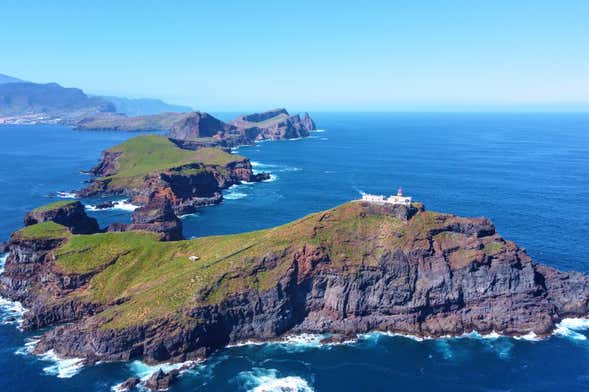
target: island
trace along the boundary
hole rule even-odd
[[[90,233],[88,220],[80,206],[48,205],[31,212],[25,227],[13,233],[8,244],[9,254],[0,282],[0,294],[27,307],[22,326],[25,330],[39,330],[41,337],[34,351],[39,354],[50,350],[64,358],[83,358],[89,363],[138,359],[151,363],[204,359],[220,347],[247,341],[273,341],[290,334],[309,333],[348,337],[374,330],[425,337],[457,336],[474,331],[515,336],[530,334],[546,337],[564,317],[585,317],[589,312],[589,276],[575,272],[562,272],[534,261],[522,248],[500,236],[489,219],[460,217],[451,214],[427,211],[421,203],[400,204],[394,198],[383,201],[356,200],[280,226],[254,232],[163,242],[155,233],[141,230]],[[167,377],[157,373],[154,383]],[[81,232],[78,221],[86,221]]]
[[[185,148],[195,148],[214,145],[226,147],[232,147],[253,143],[257,141],[266,140],[294,139],[308,136],[310,131],[316,130],[316,125],[308,113],[291,115],[283,108],[279,108],[260,113],[242,115],[227,123],[220,120],[206,112],[167,113],[143,116],[128,116],[120,114],[102,113],[82,119],[76,125],[76,130],[105,130],[128,131],[159,131],[166,132],[171,139],[175,140]]]
[[[258,182],[268,179],[269,175],[265,173],[254,173],[250,161],[246,158],[217,147],[207,147],[190,150],[180,147],[167,137],[159,135],[142,135],[130,139],[103,152],[101,162],[89,172],[95,176],[89,186],[76,193],[79,197],[102,196],[125,196],[130,198],[132,203],[145,207],[154,200],[165,198],[170,204],[175,214],[180,215],[192,213],[199,207],[219,203],[222,199],[222,190],[243,182]]]

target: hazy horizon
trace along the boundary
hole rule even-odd
[[[456,1],[450,4],[436,2],[380,1],[361,4],[340,1],[281,3],[259,1],[244,3],[229,1],[221,8],[219,4],[174,2],[156,3],[104,1],[95,6],[66,0],[56,4],[32,1],[26,8],[21,1],[4,3],[0,22],[0,35],[11,38],[0,43],[0,48],[5,54],[0,73],[39,83],[56,82],[67,87],[79,87],[89,94],[161,99],[169,103],[187,105],[199,110],[226,112],[283,106],[293,110],[425,112],[551,111],[586,112],[589,108],[589,2],[578,1],[514,3],[509,1],[483,2]]]

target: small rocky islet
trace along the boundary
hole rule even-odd
[[[89,186],[77,193],[81,196],[125,195],[141,207],[134,211],[130,223],[99,228],[97,221],[87,216],[81,201],[61,201],[34,209],[25,216],[23,228],[15,232],[4,246],[9,253],[0,282],[0,294],[27,307],[22,324],[23,329],[43,331],[35,353],[51,350],[59,356],[83,358],[87,363],[141,359],[149,363],[202,360],[221,347],[245,341],[272,341],[293,333],[327,334],[326,343],[344,341],[360,333],[379,331],[427,337],[454,336],[472,332],[546,336],[566,317],[585,317],[589,312],[589,276],[575,272],[563,272],[534,262],[521,247],[501,237],[487,218],[466,218],[426,210],[422,204],[414,202],[407,205],[353,201],[275,228],[245,233],[184,240],[179,215],[222,200],[222,190],[244,181],[263,181],[268,174],[254,173],[248,159],[228,152],[226,146],[268,138],[296,138],[305,133],[284,131],[299,121],[306,133],[316,126],[305,117],[292,120],[282,109],[238,118],[231,123],[215,123],[216,132],[200,132],[211,119],[205,116],[180,131],[136,137],[105,151]],[[168,373],[158,372],[142,384],[151,389],[165,389],[180,374],[178,369]],[[130,378],[124,386],[133,388],[142,381]]]

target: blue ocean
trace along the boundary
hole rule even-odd
[[[538,261],[565,270],[589,271],[589,114],[532,114],[312,113],[319,129],[306,139],[263,143],[239,148],[236,152],[250,158],[255,169],[272,173],[271,181],[235,186],[226,191],[224,203],[183,217],[186,237],[194,237],[247,231],[274,226],[359,197],[362,192],[390,194],[401,185],[407,194],[424,203],[427,209],[464,215],[489,217],[503,236],[520,244]],[[376,334],[361,335],[357,342],[338,345],[319,345],[317,336],[299,336],[281,344],[245,345],[223,349],[199,366],[185,373],[171,391],[469,391],[585,391],[589,389],[589,322],[578,320],[561,324],[553,336],[544,340],[472,335],[466,337],[431,340]],[[60,126],[0,126],[0,242],[21,226],[24,214],[34,207],[68,195],[68,191],[81,188],[89,177],[81,172],[97,164],[101,151],[137,134],[109,132],[79,132]],[[144,376],[157,369],[138,362],[100,364],[83,368],[74,360],[58,360],[50,355],[35,358],[26,349],[34,344],[35,334],[18,330],[14,316],[20,311],[15,304],[0,301],[0,391],[108,391],[130,376]],[[116,209],[88,212],[103,225],[115,221],[129,221],[130,206],[121,201]],[[89,206],[98,200],[82,200]]]

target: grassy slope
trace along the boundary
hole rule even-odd
[[[110,149],[109,151],[122,154],[116,159],[119,165],[117,173],[104,179],[111,179],[113,185],[119,186],[132,185],[143,180],[144,176],[151,173],[168,170],[190,164],[199,163],[206,165],[224,166],[231,162],[243,160],[241,156],[227,153],[217,148],[205,148],[194,151],[181,149],[164,136],[154,135],[146,135],[133,138]]]
[[[246,122],[244,120],[244,125],[245,123],[247,127],[252,127],[256,126],[262,128],[269,127],[275,124],[288,118],[289,117],[287,114],[281,113],[281,114],[263,121],[257,122],[250,121]]]
[[[56,239],[67,238],[71,236],[70,232],[65,226],[55,223],[51,221],[41,223],[25,227],[14,234],[14,239],[25,240],[52,239]]]
[[[191,115],[190,111],[189,113],[165,113],[153,115],[139,116],[120,116],[106,115],[94,118],[79,125],[84,129],[117,129],[129,131],[169,131],[173,125]]]
[[[67,200],[63,200],[65,201],[58,201],[39,207],[34,209],[33,212],[45,212],[64,207],[77,203],[77,201]]]
[[[389,215],[366,214],[360,203],[352,202],[328,211],[313,214],[288,224],[270,229],[233,235],[207,237],[175,242],[158,242],[153,234],[137,232],[74,235],[56,253],[57,264],[64,272],[80,274],[105,269],[93,278],[89,288],[75,294],[89,301],[107,303],[123,297],[131,298],[128,302],[108,309],[102,315],[108,322],[105,327],[119,328],[162,317],[195,304],[217,303],[230,294],[251,289],[263,291],[275,286],[278,280],[292,265],[294,253],[306,245],[325,247],[330,257],[330,267],[344,273],[353,273],[361,267],[376,266],[383,251],[399,248],[413,249],[422,245],[427,246],[427,232],[441,223],[448,215],[431,212],[420,213],[407,223]],[[272,254],[283,254],[276,267],[266,270],[262,267],[262,257]],[[457,254],[457,263],[465,264],[473,255]],[[488,244],[489,252],[498,252],[501,243]],[[189,256],[199,256],[198,261],[190,261]],[[449,239],[440,237],[440,243]]]

